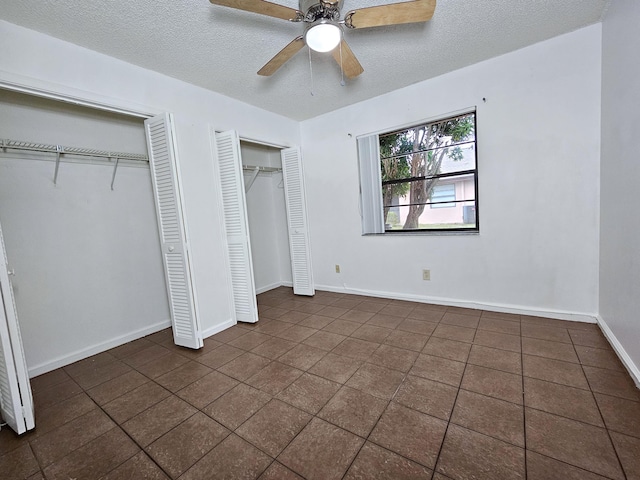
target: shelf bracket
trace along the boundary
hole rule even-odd
[[[54,180],[53,178],[54,185],[57,185],[57,180],[59,169],[61,154],[65,152],[64,151],[63,147],[60,145],[56,145],[56,159],[54,175]]]
[[[117,157],[115,157],[115,163],[111,181],[111,189],[113,192],[114,188],[114,184],[117,170],[119,162],[119,158]]]
[[[253,171],[252,175],[245,186],[245,193],[249,192],[249,191],[257,178],[258,175],[260,171],[260,167],[256,167]]]

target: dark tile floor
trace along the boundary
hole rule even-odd
[[[0,476],[4,479],[223,479],[516,479],[543,480],[640,479],[640,394],[596,325],[320,292],[313,298],[295,297],[288,288],[280,288],[259,296],[260,322],[255,325],[241,324],[205,340],[205,348],[195,351],[174,346],[168,329],[33,379],[38,429],[20,438],[4,427],[0,433]]]

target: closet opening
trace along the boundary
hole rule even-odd
[[[174,317],[166,280],[167,276],[157,220],[158,203],[148,158],[152,152],[145,130],[146,119],[140,114],[128,114],[0,88],[0,218],[11,270],[16,273],[11,277],[29,375],[35,376],[171,326]]]
[[[211,125],[210,136],[215,155],[214,170],[219,182],[219,193],[226,244],[229,282],[232,290],[231,295],[233,321],[254,323],[259,321],[256,294],[284,285],[291,285],[295,295],[313,296],[315,292],[313,280],[302,159],[299,147],[279,147],[239,138],[236,131],[219,132]]]
[[[256,295],[281,286],[292,286],[292,273],[285,202],[284,181],[282,172],[281,149],[241,139],[240,145],[250,240]]]
[[[2,293],[0,308],[0,384],[10,387],[1,391],[2,416],[17,433],[33,428],[31,393],[28,379],[169,326],[170,318],[164,281],[143,119],[0,88],[0,217],[2,248],[0,275]],[[25,412],[22,421],[15,412]]]

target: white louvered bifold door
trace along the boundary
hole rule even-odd
[[[145,127],[157,216],[173,330],[174,344],[182,346],[197,349],[203,346],[202,336],[198,320],[189,254],[189,247],[184,220],[180,178],[173,127],[173,117],[169,114],[165,114],[145,120]]]
[[[0,409],[4,420],[16,433],[21,434],[35,427],[32,395],[17,317],[17,312],[13,295],[13,290],[9,276],[9,270],[2,232],[0,227],[0,370]]]
[[[219,179],[223,208],[224,225],[226,233],[235,317],[237,321],[254,323],[258,321],[258,316],[249,232],[239,138],[235,131],[216,133],[212,128],[211,135],[214,142],[217,159],[217,175]]]
[[[293,283],[294,294],[313,296],[315,292],[312,271],[310,246],[302,165],[300,150],[296,147],[284,149],[281,152],[288,226]]]

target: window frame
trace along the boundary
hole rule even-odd
[[[464,235],[480,233],[479,196],[478,133],[478,125],[477,110],[473,108],[450,113],[419,122],[414,122],[403,127],[389,129],[372,135],[358,137],[358,154],[360,169],[360,181],[361,213],[367,210],[371,211],[377,205],[382,205],[380,216],[384,216],[384,206],[382,200],[384,184],[402,183],[433,179],[471,175],[474,188],[474,199],[470,200],[464,199],[444,202],[458,204],[471,203],[475,209],[475,226],[470,227],[448,228],[387,229],[384,218],[382,222],[382,227],[368,225],[363,214],[362,223],[362,235],[401,235],[405,234],[412,235]],[[457,142],[457,145],[468,144],[474,144],[474,169],[470,169],[428,176],[407,178],[387,181],[382,181],[381,174],[380,137],[409,130],[416,127],[431,125],[462,117],[473,115],[474,136],[473,140]],[[367,177],[362,175],[362,166],[368,162],[373,163],[374,159],[370,157],[364,159],[360,147],[360,141],[366,141],[371,142],[374,137],[378,145],[378,153],[376,161],[376,167],[379,172],[379,183],[371,188],[368,184],[372,179],[371,174]],[[422,150],[422,153],[447,147],[446,146]],[[435,203],[425,202],[425,206],[431,207]],[[369,164],[369,171],[374,166]],[[371,154],[371,149],[366,153]]]

